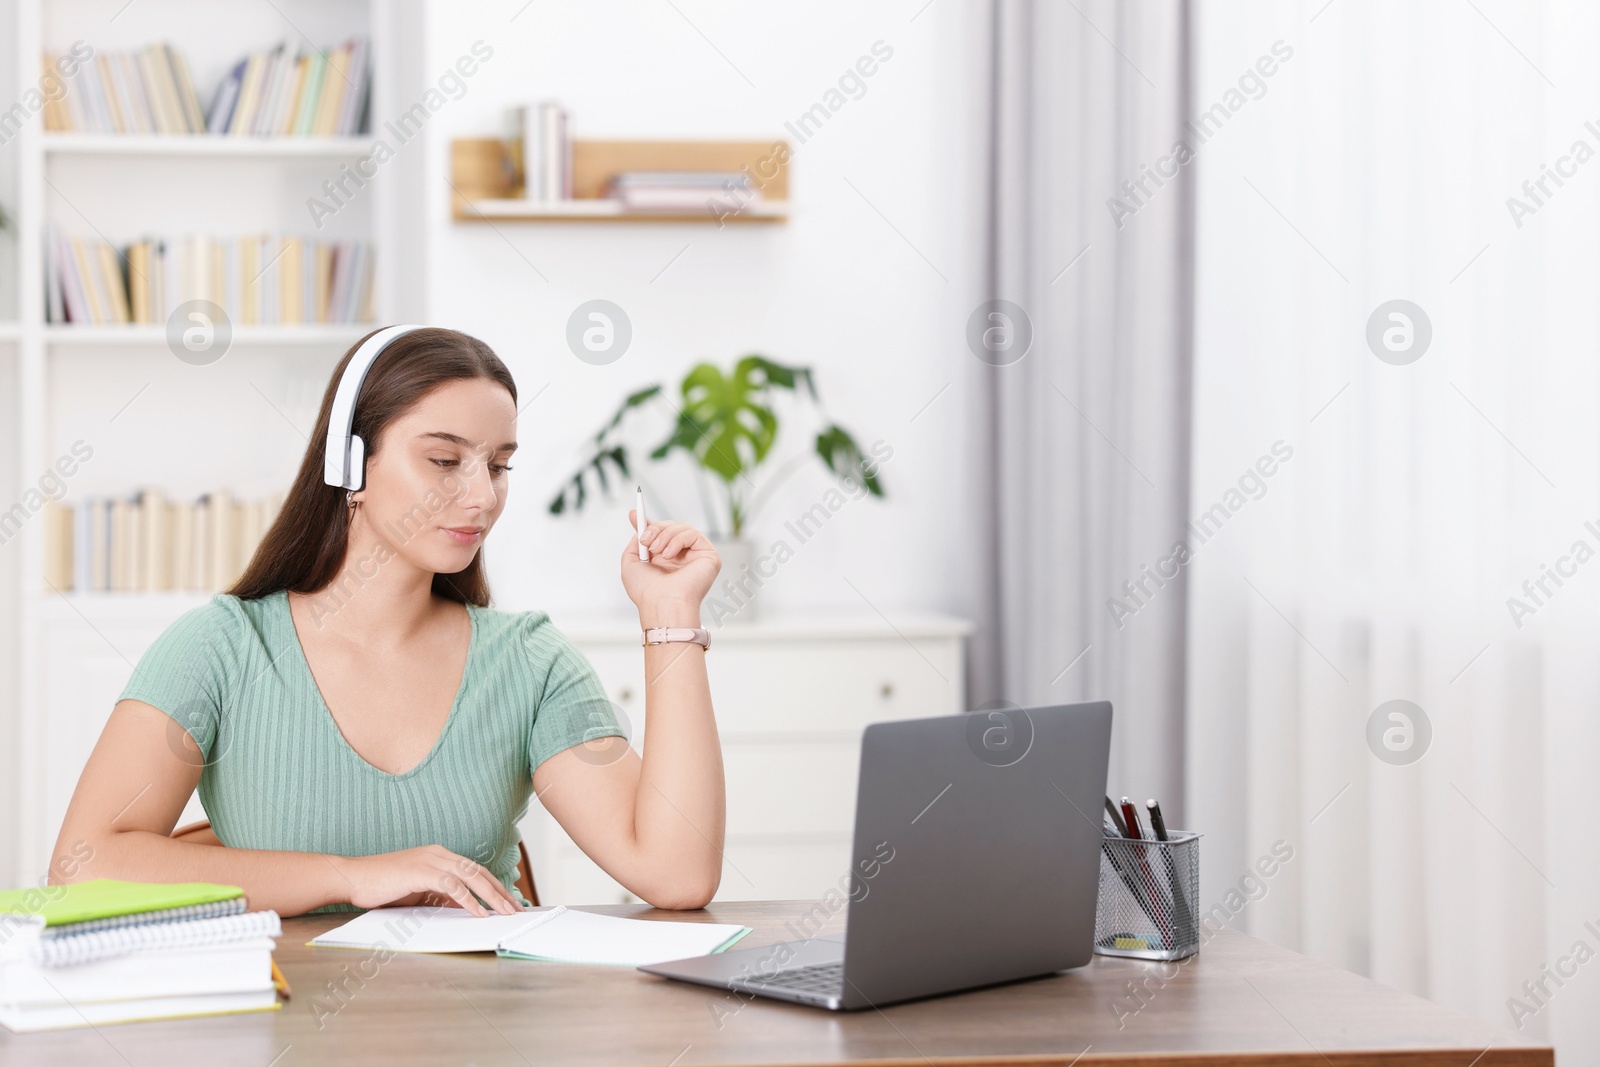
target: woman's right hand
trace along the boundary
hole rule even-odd
[[[514,914],[523,910],[511,893],[486,867],[435,844],[401,851],[357,857],[329,856],[348,889],[348,903],[363,909],[427,901],[447,906],[452,902],[478,918],[491,914],[477,898],[489,903],[499,914]]]

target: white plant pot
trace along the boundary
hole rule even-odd
[[[707,598],[705,617],[708,628],[715,629],[724,625],[741,625],[753,622],[758,612],[761,578],[754,572],[755,546],[749,540],[742,538],[711,538],[721,560],[721,569]]]

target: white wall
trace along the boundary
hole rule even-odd
[[[689,1],[573,5],[430,5],[426,75],[437,78],[480,38],[495,50],[459,98],[432,115],[426,148],[426,318],[482,336],[513,368],[523,402],[544,388],[520,420],[514,494],[488,553],[499,606],[569,612],[627,608],[616,573],[628,500],[555,521],[545,505],[578,460],[578,448],[632,388],[675,378],[702,358],[726,365],[748,351],[814,367],[827,410],[865,445],[883,438],[895,451],[882,470],[889,502],[858,500],[841,510],[762,591],[771,608],[840,606],[869,611],[862,596],[888,614],[915,607],[965,611],[971,603],[966,504],[971,499],[966,412],[976,398],[976,362],[962,340],[980,274],[983,36],[971,10],[913,0],[882,7],[833,2],[797,7]],[[566,104],[576,137],[790,139],[793,219],[780,225],[455,223],[449,216],[448,155],[451,137],[497,136],[503,106],[548,98]],[[634,325],[633,345],[620,361],[602,368],[580,362],[564,345],[565,323],[577,304],[598,296],[622,305]],[[810,141],[800,145],[785,129],[880,39],[894,54]],[[809,462],[776,492],[749,532],[766,547],[831,484],[819,462]],[[693,481],[679,459],[646,473],[658,515],[705,523]],[[779,430],[783,456],[809,449],[812,416],[802,407]],[[669,429],[668,412],[644,418],[652,445]]]

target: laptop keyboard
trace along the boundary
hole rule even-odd
[[[769,978],[765,977],[742,979],[745,984],[769,987],[778,987],[822,994],[837,994],[842,991],[843,979],[843,962],[839,961],[783,970]]]

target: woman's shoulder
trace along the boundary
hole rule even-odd
[[[169,624],[164,635],[170,639],[185,640],[204,640],[210,643],[227,643],[261,635],[265,631],[267,618],[278,606],[272,601],[284,597],[281,592],[266,597],[246,600],[226,593],[215,593],[205,601],[186,610]]]
[[[168,624],[143,653],[124,695],[132,695],[161,707],[163,703],[141,694],[156,684],[152,679],[193,677],[208,674],[221,680],[231,677],[255,654],[250,646],[262,644],[268,628],[264,620],[273,605],[218,593],[185,611]]]
[[[179,617],[179,623],[187,620],[192,623],[217,625],[242,622],[257,623],[278,607],[276,602],[282,600],[285,594],[281,591],[261,598],[244,599],[227,593],[215,593],[206,601],[192,608]]]
[[[536,609],[520,610],[507,610],[491,607],[480,607],[469,605],[469,609],[474,613],[481,636],[504,641],[524,641],[559,632],[546,611]]]
[[[473,607],[479,630],[479,638],[485,648],[502,657],[512,656],[522,662],[532,661],[549,665],[577,653],[577,647],[571,639],[552,619],[548,611],[536,609],[510,611],[487,607]]]

